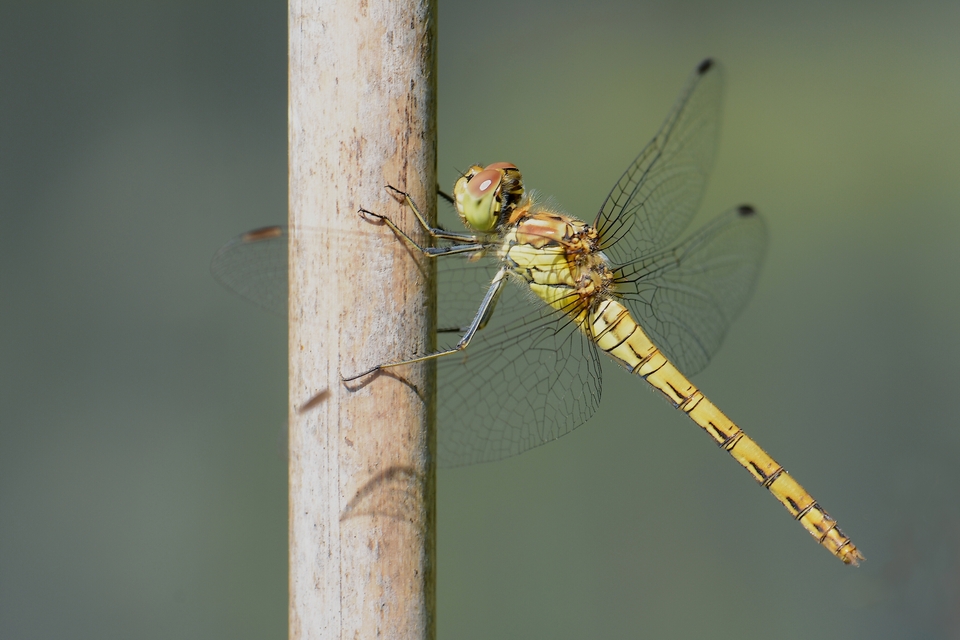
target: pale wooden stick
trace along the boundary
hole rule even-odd
[[[345,387],[340,378],[384,362],[434,350],[435,311],[431,305],[435,266],[409,250],[386,228],[361,219],[356,213],[360,206],[388,215],[409,232],[423,235],[409,212],[383,189],[388,183],[410,193],[429,219],[436,219],[436,0],[290,0],[289,5],[290,389],[290,638],[433,638],[435,634],[435,429],[432,417],[435,368],[416,364]],[[320,235],[300,233],[305,228],[320,230]]]

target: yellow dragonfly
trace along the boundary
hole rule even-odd
[[[698,65],[661,130],[624,172],[590,224],[545,205],[524,190],[521,173],[512,163],[471,166],[456,182],[451,200],[468,231],[464,234],[431,227],[407,194],[388,186],[407,205],[433,241],[421,247],[387,216],[361,209],[360,214],[387,224],[402,240],[429,257],[463,256],[468,260],[442,259],[439,270],[440,349],[434,353],[380,365],[349,379],[355,379],[382,369],[438,359],[438,456],[443,467],[501,459],[556,439],[585,422],[598,407],[601,389],[600,351],[644,379],[687,416],[766,488],[817,541],[846,564],[858,564],[863,557],[835,521],[797,481],[712,403],[687,377],[703,369],[752,291],[766,245],[765,222],[750,205],[731,209],[676,243],[698,207],[717,146],[723,73],[711,58]],[[247,233],[224,246],[216,255],[211,269],[221,283],[258,303],[281,313],[285,312],[286,232],[278,226]]]

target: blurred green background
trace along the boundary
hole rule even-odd
[[[692,67],[709,54],[726,66],[727,90],[720,152],[704,203],[703,217],[747,201],[767,215],[772,240],[757,292],[709,368],[695,379],[710,397],[793,473],[840,522],[868,558],[860,569],[846,568],[824,551],[698,429],[631,377],[607,369],[603,407],[588,424],[560,441],[506,461],[439,473],[438,627],[441,638],[960,638],[960,431],[954,402],[960,377],[960,3],[923,1],[911,3],[511,2],[441,2],[439,17],[439,171],[445,187],[470,163],[510,160],[523,168],[526,184],[554,196],[567,210],[590,218],[621,171],[659,127]],[[282,2],[166,2],[1,2],[0,15],[0,638],[280,638],[286,635],[285,326],[217,286],[207,271],[212,252],[237,232],[286,219],[286,5]]]

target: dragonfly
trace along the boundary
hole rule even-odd
[[[705,367],[752,292],[767,245],[764,218],[751,205],[736,206],[680,240],[698,208],[717,148],[723,83],[721,66],[708,58],[697,66],[663,125],[614,185],[591,224],[564,213],[525,190],[520,169],[508,162],[472,166],[457,179],[451,196],[438,192],[453,204],[467,231],[454,232],[430,225],[407,193],[388,187],[413,213],[431,242],[419,244],[388,216],[360,208],[360,215],[387,226],[418,254],[438,260],[438,351],[382,364],[350,377],[349,381],[389,368],[435,359],[438,369],[438,458],[441,466],[456,466],[505,458],[561,437],[588,420],[599,405],[602,385],[601,353],[644,380],[698,426],[780,502],[821,545],[846,564],[857,565],[864,557],[837,523],[797,481],[687,379]],[[215,254],[212,273],[224,285],[274,312],[286,313],[286,229],[266,227],[235,238]]]

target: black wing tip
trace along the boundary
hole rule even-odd
[[[713,67],[716,63],[714,58],[706,58],[698,65],[697,70],[698,74],[703,75]]]
[[[748,217],[752,216],[756,214],[756,210],[753,206],[746,204],[738,206],[737,210],[738,214],[742,217]]]

